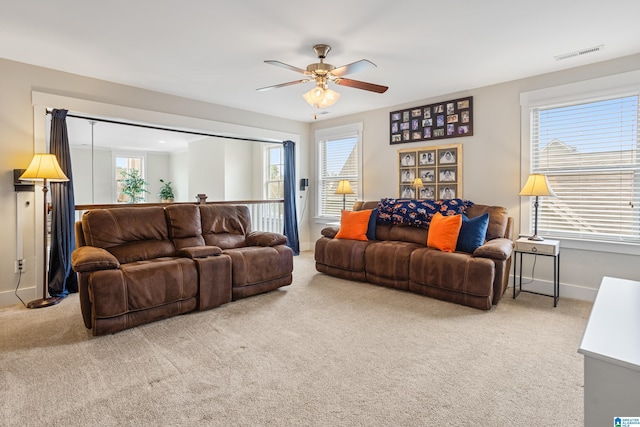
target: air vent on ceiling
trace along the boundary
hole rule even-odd
[[[600,51],[604,49],[604,45],[599,45],[597,46],[591,47],[572,52],[567,53],[555,56],[554,58],[558,61],[583,55]]]

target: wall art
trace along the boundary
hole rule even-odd
[[[390,144],[395,144],[469,136],[473,135],[473,97],[468,97],[402,110],[390,112]]]
[[[436,146],[398,150],[398,175],[399,197],[404,198],[429,199],[443,199],[462,198],[462,143]],[[422,185],[416,185],[416,178],[419,178]]]

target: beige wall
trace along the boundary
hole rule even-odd
[[[24,246],[25,272],[22,276],[20,286],[22,298],[28,300],[39,297],[42,288],[35,285],[41,281],[41,216],[42,199],[40,186],[34,193],[16,194],[13,188],[13,168],[27,168],[35,150],[42,150],[44,143],[42,136],[44,117],[34,117],[32,98],[33,91],[74,99],[86,100],[114,106],[114,110],[125,108],[138,109],[155,113],[191,118],[195,121],[207,121],[220,124],[224,131],[236,130],[240,134],[250,133],[253,138],[267,133],[271,138],[281,135],[291,138],[296,142],[298,158],[298,176],[308,176],[309,159],[308,124],[201,102],[116,84],[7,60],[0,59],[0,145],[2,152],[0,159],[0,176],[2,180],[0,187],[0,282],[0,306],[19,303],[13,294],[19,276],[14,273],[18,232],[15,225],[21,222],[22,240]],[[310,242],[310,236],[307,228],[302,223],[300,231],[301,241]],[[72,108],[67,105],[46,105],[53,108]],[[216,131],[213,125],[209,130]]]
[[[363,143],[363,193],[365,199],[371,200],[396,194],[395,156],[398,149],[428,145],[419,143],[391,146],[388,141],[389,111],[470,95],[474,97],[474,136],[445,141],[464,143],[464,197],[480,203],[506,206],[514,217],[519,231],[521,199],[517,195],[520,188],[520,117],[519,94],[523,92],[639,69],[640,54],[593,65],[432,98],[421,98],[417,88],[415,101],[384,109],[369,111],[345,117],[306,124],[120,85],[0,59],[0,148],[0,170],[4,184],[0,186],[0,278],[0,306],[18,302],[12,293],[19,276],[14,273],[17,239],[16,223],[21,221],[26,265],[26,271],[21,280],[22,298],[29,299],[37,297],[41,291],[35,289],[40,277],[38,236],[41,198],[39,186],[35,193],[15,194],[12,184],[12,169],[27,167],[35,149],[44,145],[37,138],[40,118],[36,117],[36,128],[34,132],[34,111],[31,98],[32,90],[109,104],[212,121],[271,132],[300,135],[295,141],[298,156],[297,179],[309,176],[311,187],[299,196],[298,214],[302,221],[300,232],[301,250],[312,247],[323,226],[314,222],[314,168],[315,152],[309,136],[317,129],[359,122],[364,122]],[[638,261],[637,256],[599,251],[568,249],[562,249],[562,269],[561,278],[563,294],[584,298],[593,297],[603,275],[640,280],[640,270],[633,267]],[[541,261],[536,268],[535,278],[546,282],[551,276],[548,265]],[[179,162],[171,162],[171,168],[184,166],[184,158]],[[70,108],[64,105],[50,105],[55,108]],[[525,272],[530,270],[530,265],[525,265]]]
[[[357,122],[364,122],[363,141],[363,193],[366,201],[397,195],[396,155],[398,149],[412,148],[447,143],[463,143],[464,198],[483,204],[493,204],[507,207],[516,222],[516,234],[519,230],[521,198],[517,195],[521,188],[520,143],[520,93],[640,69],[640,54],[593,65],[465,91],[432,98],[419,98],[420,81],[416,81],[416,100],[386,109],[375,110],[340,118],[313,123],[310,131]],[[472,95],[474,99],[474,136],[441,140],[431,143],[389,144],[389,111],[439,102]],[[634,266],[640,261],[638,256],[589,250],[563,249],[561,253],[561,294],[586,299],[593,298],[603,275],[640,280],[640,269]],[[545,282],[552,279],[550,259],[540,259],[535,270],[535,278],[543,281],[535,284],[550,289]],[[310,234],[318,236],[323,225],[312,221]],[[524,273],[530,276],[531,264],[526,262]],[[315,202],[308,207],[315,210]]]

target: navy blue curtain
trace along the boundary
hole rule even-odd
[[[78,291],[77,277],[71,267],[71,254],[75,247],[75,236],[74,229],[75,207],[71,161],[66,122],[67,110],[53,110],[50,135],[50,153],[55,155],[63,172],[70,178],[68,182],[50,182],[52,207],[51,218],[51,240],[49,270],[49,295],[63,297],[69,293]]]
[[[287,244],[293,251],[294,255],[299,255],[299,243],[296,206],[295,193],[296,186],[295,185],[296,176],[295,171],[295,144],[292,140],[283,142],[284,150],[284,230],[283,234],[287,237]]]

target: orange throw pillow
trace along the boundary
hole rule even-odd
[[[433,217],[429,227],[427,241],[427,246],[431,248],[435,248],[445,252],[453,252],[456,248],[458,237],[462,224],[462,216],[460,215],[443,216],[438,212]]]
[[[368,240],[366,235],[368,227],[369,220],[372,210],[368,208],[368,210],[355,211],[341,210],[341,223],[340,228],[335,237],[336,239]]]

